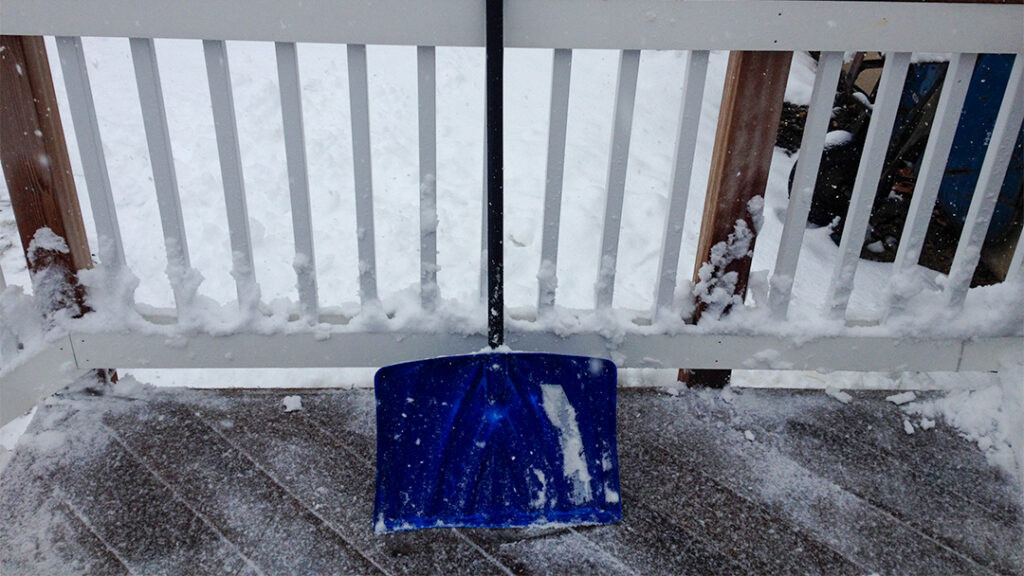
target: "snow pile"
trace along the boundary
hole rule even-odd
[[[825,387],[825,393],[829,396],[844,404],[850,403],[853,399],[851,395],[833,386]]]
[[[303,409],[301,400],[301,396],[297,395],[291,395],[285,396],[282,400],[282,404],[286,413],[290,412],[299,411]]]
[[[919,427],[926,430],[934,426],[934,420],[940,418],[960,431],[963,436],[975,443],[986,455],[990,462],[1021,478],[1024,464],[1024,406],[1022,400],[1024,386],[1024,362],[1006,366],[1001,376],[1002,383],[978,389],[954,391],[942,398],[910,402],[902,407],[908,415],[919,417],[917,423]],[[909,433],[913,431],[912,418],[904,421]]]
[[[542,403],[544,411],[549,420],[559,433],[559,441],[563,457],[563,474],[573,485],[572,501],[576,504],[583,504],[592,501],[593,495],[590,484],[592,479],[586,460],[580,431],[575,410],[569,401],[562,386],[558,384],[542,384]]]
[[[886,397],[886,400],[893,403],[897,405],[903,405],[916,399],[916,395],[914,391],[908,391]]]

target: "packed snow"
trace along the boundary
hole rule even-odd
[[[897,405],[902,405],[912,401],[916,399],[916,395],[914,391],[908,391],[897,394],[892,395],[887,397],[886,400],[891,402]]]
[[[825,388],[825,393],[829,396],[844,404],[846,404],[852,401],[853,397],[849,394],[832,386],[830,386]]]
[[[285,396],[282,400],[283,407],[285,412],[294,412],[303,410],[301,396],[297,395],[288,395],[290,396]]]
[[[85,38],[84,46],[129,271],[118,275],[103,267],[81,274],[97,311],[78,328],[170,331],[143,320],[143,315],[171,315],[177,298],[186,304],[179,321],[184,328],[224,335],[241,329],[267,333],[295,329],[290,319],[299,312],[296,276],[315,266],[323,314],[352,318],[351,329],[390,325],[467,333],[483,330],[485,309],[480,299],[483,153],[483,49],[437,48],[437,173],[430,183],[436,193],[437,220],[420,224],[415,47],[369,46],[368,51],[377,279],[381,305],[360,310],[359,271],[369,264],[358,259],[355,201],[345,46],[299,45],[315,251],[313,258],[294,250],[274,51],[271,43],[228,42],[257,284],[244,286],[241,308],[234,277],[248,275],[244,260],[231,252],[200,41],[156,41],[191,266],[176,258],[177,246],[164,246],[128,42],[123,39]],[[600,242],[618,59],[615,51],[578,50],[573,60],[558,265],[540,260],[551,61],[550,50],[506,50],[506,140],[505,295],[511,312],[535,308],[539,281],[553,290],[560,312],[531,325],[562,334],[590,330],[614,336],[638,314],[652,308],[686,60],[684,52],[643,51],[614,287],[614,314],[580,319],[567,310],[592,308],[601,261]],[[716,330],[776,329],[792,337],[856,329],[865,334],[912,334],[923,329],[957,338],[977,334],[1021,334],[1024,302],[1016,285],[971,290],[962,316],[939,313],[944,276],[922,269],[901,290],[907,306],[883,325],[891,264],[859,261],[848,316],[861,325],[853,329],[822,316],[825,290],[838,255],[826,228],[808,229],[793,286],[790,322],[776,327],[763,307],[739,307]],[[839,402],[849,402],[843,389],[956,389],[944,401],[906,402],[908,423],[925,432],[938,417],[955,425],[997,461],[1010,467],[1021,444],[1021,382],[986,374],[833,374],[737,370],[733,386],[824,388]],[[711,53],[679,260],[680,282],[673,305],[677,320],[691,310],[695,288],[723,306],[738,303],[728,290],[728,277],[713,279],[702,270],[696,287],[687,282],[693,264],[727,54]],[[7,286],[0,297],[0,366],[10,368],[22,355],[12,348],[12,331],[29,351],[46,345],[27,295],[33,293],[5,186],[0,185],[0,263]],[[173,386],[372,386],[372,371],[358,370],[261,370],[257,381],[250,371],[130,370],[141,381]],[[795,159],[776,149],[766,194],[750,207],[758,227],[748,302],[762,303],[785,216],[787,177]],[[437,313],[425,314],[420,307],[419,237],[424,229],[437,234]],[[76,184],[86,190],[55,47],[49,51]],[[795,55],[786,99],[807,103],[815,64],[805,53]],[[679,393],[674,370],[627,370],[620,373],[624,385],[660,385]],[[738,226],[732,242],[719,248],[713,267],[748,252],[752,231]],[[87,194],[80,196],[91,247],[99,247]],[[23,420],[2,429],[4,438],[16,437]],[[682,329],[659,318],[650,331]],[[327,339],[331,328],[313,327]]]
[[[592,501],[593,495],[590,483],[592,478],[586,461],[582,438],[574,409],[560,384],[542,384],[542,405],[546,416],[559,433],[559,442],[563,458],[563,475],[572,482],[573,490],[571,498],[575,504],[584,504]]]

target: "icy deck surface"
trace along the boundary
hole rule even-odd
[[[621,390],[619,398],[619,444],[625,517],[622,524],[598,527],[515,530],[430,530],[375,537],[371,523],[375,447],[372,391],[265,390],[140,392],[136,397],[67,396],[42,406],[0,479],[0,571],[3,575],[77,573],[100,574],[509,574],[872,574],[1020,574],[1023,569],[1021,490],[943,423],[908,436],[899,409],[878,393],[861,393],[845,405],[819,392],[746,391],[737,395],[687,392],[676,398],[651,391]],[[302,410],[285,411],[284,396],[300,394]]]

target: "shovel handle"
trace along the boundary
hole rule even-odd
[[[504,342],[503,248],[503,26],[503,0],[486,0],[486,32],[485,39],[486,61],[486,75],[487,195],[488,316],[488,343],[492,349],[501,346]]]

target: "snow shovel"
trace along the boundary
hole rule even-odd
[[[502,194],[503,157],[502,142],[502,0],[487,0],[486,68],[487,72],[488,338],[490,350],[476,354],[420,360],[381,368],[376,374],[377,462],[374,527],[377,534],[429,527],[511,527],[560,524],[602,524],[622,520],[616,442],[616,370],[613,363],[604,359],[541,353],[519,353],[497,350],[504,342]]]

